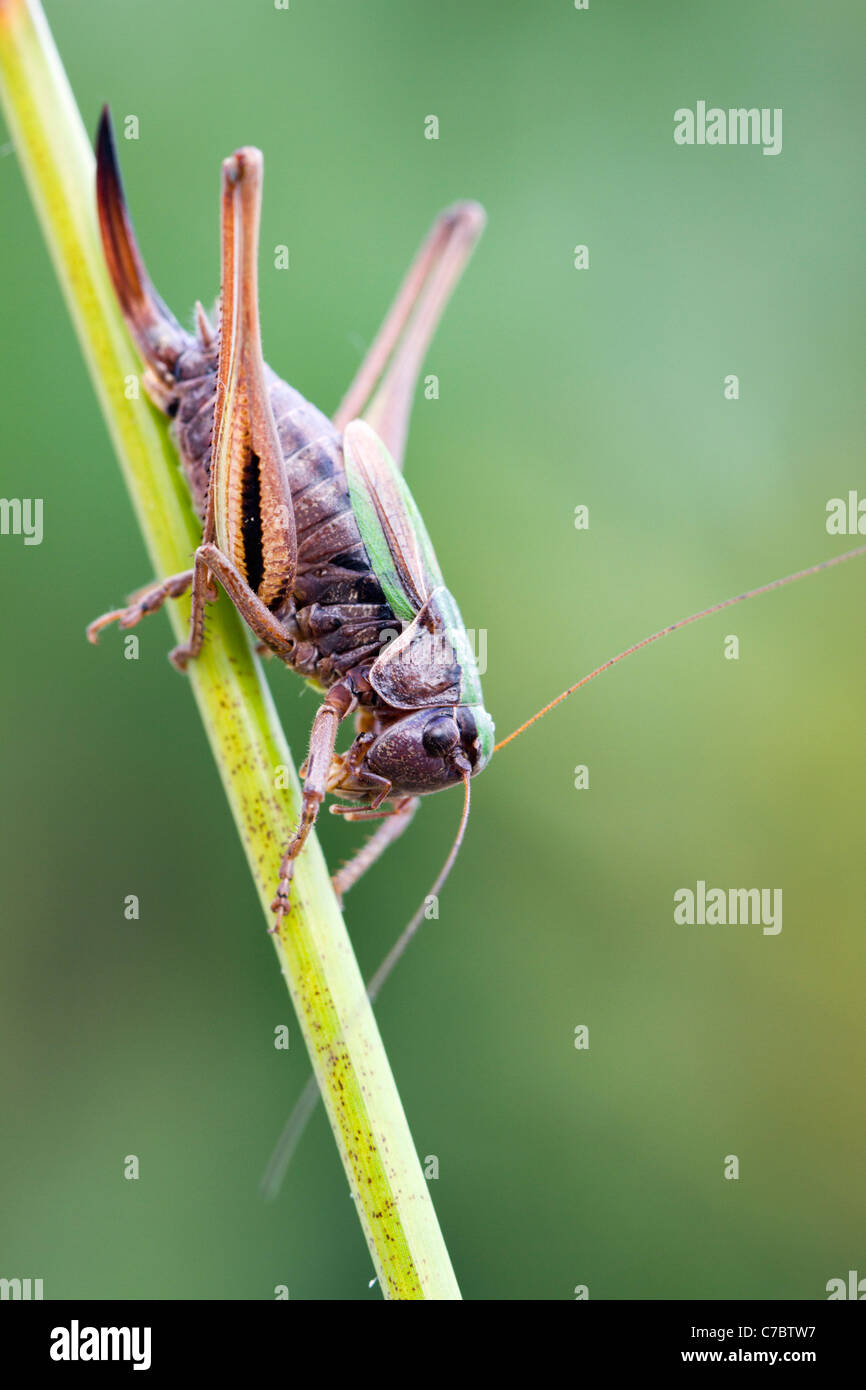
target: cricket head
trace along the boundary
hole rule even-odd
[[[383,781],[390,785],[389,797],[428,795],[447,788],[478,774],[487,764],[493,752],[494,724],[481,704],[453,706],[441,705],[408,712],[379,723],[374,731],[360,737],[341,763],[330,788],[351,796],[373,795],[381,791]]]
[[[439,791],[462,781],[465,774],[476,775],[485,767],[492,753],[494,725],[482,705],[432,707],[410,713],[390,723],[366,750],[365,765],[370,772],[391,782],[395,792],[405,795],[423,795]]]

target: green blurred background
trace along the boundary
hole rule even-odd
[[[863,10],[853,3],[591,4],[416,3],[201,0],[46,2],[85,121],[93,128],[101,102],[140,118],[140,141],[120,141],[128,195],[152,276],[179,316],[217,293],[219,160],[240,143],[257,143],[267,155],[263,246],[290,245],[288,274],[262,259],[262,328],[269,362],[323,408],[334,408],[434,212],[459,196],[483,201],[490,225],[428,357],[441,399],[416,401],[407,472],[468,625],[488,630],[487,702],[502,735],[597,662],[670,620],[856,544],[825,534],[825,502],[863,484]],[[567,1299],[584,1283],[593,1298],[823,1298],[826,1280],[866,1266],[864,1241],[863,616],[864,561],[785,590],[675,636],[601,678],[496,760],[476,785],[469,836],[440,908],[385,991],[377,1012],[420,1154],[439,1156],[434,1198],[465,1297]],[[2,494],[45,498],[44,544],[0,539],[4,605],[2,874],[0,1276],[43,1277],[46,1297],[269,1298],[280,1283],[296,1298],[378,1298],[361,1232],[322,1113],[311,1123],[277,1204],[264,1205],[256,1187],[272,1143],[308,1074],[306,1056],[188,689],[168,665],[165,617],[140,627],[141,660],[125,661],[116,633],[88,648],[85,622],[150,578],[142,544],[13,154],[0,161]],[[430,800],[404,841],[350,896],[347,919],[363,969],[371,971],[432,881],[457,822],[457,799]],[[784,108],[784,152],[674,146],[673,111],[697,103]],[[674,926],[673,891],[694,883],[784,889],[784,930]],[[272,666],[270,681],[299,759],[315,705],[296,677]],[[362,833],[326,816],[322,839],[334,863]],[[127,893],[141,896],[141,921],[123,920]],[[740,1181],[723,1180],[724,1155],[740,1156]],[[589,244],[590,270],[573,269],[574,244]],[[140,1156],[141,1180],[123,1181],[127,1153]],[[741,400],[723,399],[726,374],[740,375]],[[278,1023],[292,1029],[288,1054],[272,1046]],[[574,1050],[575,1025],[590,1026],[589,1052]],[[723,659],[727,634],[740,636],[740,660]],[[573,529],[578,503],[590,506],[590,530]],[[590,789],[574,790],[575,765],[589,765]],[[440,118],[439,141],[423,138],[428,114]]]

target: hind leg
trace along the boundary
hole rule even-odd
[[[443,311],[483,229],[486,214],[478,203],[460,202],[440,213],[419,251],[371,347],[334,416],[334,424],[342,431],[352,419],[362,416],[383,439],[398,467],[402,466],[413,395],[423,360]]]
[[[396,802],[392,810],[385,813],[381,824],[355,854],[334,873],[332,881],[335,892],[340,899],[381,856],[385,851],[406,829],[421,802],[419,797],[407,797]],[[355,820],[382,813],[353,812],[348,807],[344,812],[346,820]],[[341,806],[331,807],[334,812],[344,811]]]
[[[204,634],[205,604],[216,596],[211,582],[215,577],[258,640],[264,643],[278,656],[288,659],[294,648],[294,642],[281,623],[248,585],[245,578],[214,543],[205,543],[196,552],[192,584],[192,603],[189,638],[186,644],[175,648],[170,654],[171,661],[180,670],[185,670],[190,660],[195,659],[201,650]]]

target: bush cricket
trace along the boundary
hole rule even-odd
[[[288,910],[292,870],[326,793],[339,793],[348,800],[330,808],[351,820],[385,818],[382,828],[334,878],[341,896],[405,827],[422,795],[462,782],[465,826],[470,778],[485,766],[493,750],[493,724],[483,705],[477,667],[455,602],[446,589],[424,524],[399,472],[416,378],[436,322],[484,224],[484,214],[476,204],[458,204],[438,217],[333,423],[270,370],[262,359],[258,320],[257,261],[263,164],[259,150],[241,149],[223,163],[220,329],[217,335],[199,304],[195,337],[185,331],[156,294],[144,268],[127,214],[107,110],[97,137],[97,206],[108,268],[130,332],[147,365],[142,382],[153,402],[173,419],[176,445],[204,531],[192,568],[142,591],[127,607],[105,614],[88,627],[91,641],[111,621],[127,629],[170,599],[192,589],[190,641],[170,654],[180,670],[197,655],[203,641],[205,604],[216,596],[216,578],[262,645],[299,673],[324,696],[313,723],[303,778],[302,814],[281,861],[274,903],[275,930]],[[357,736],[346,754],[334,752],[338,728],[354,712]]]
[[[484,226],[484,212],[477,203],[458,203],[436,218],[354,380],[331,421],[264,364],[259,331],[257,265],[263,162],[259,150],[242,147],[222,165],[220,330],[197,303],[195,334],[187,332],[160,299],[145,270],[126,207],[107,107],[97,135],[97,208],[107,265],[126,323],[146,366],[142,383],[156,406],[172,418],[175,444],[204,533],[190,569],[155,583],[89,625],[91,642],[111,622],[125,629],[192,588],[189,642],[170,654],[181,671],[202,649],[206,603],[217,599],[216,580],[261,644],[304,678],[324,697],[314,718],[303,776],[302,810],[275,876],[274,931],[289,911],[292,871],[327,793],[346,798],[329,809],[349,820],[383,819],[373,836],[332,878],[341,897],[406,828],[422,796],[460,784],[465,795],[457,836],[431,891],[438,894],[456,857],[468,820],[471,781],[500,749],[586,683],[636,651],[713,613],[866,553],[861,546],[723,601],[659,630],[618,654],[569,687],[498,744],[483,701],[478,671],[456,603],[445,585],[424,523],[401,474],[414,389],[434,330]],[[369,983],[372,999],[423,919],[422,905]],[[268,1189],[276,1186],[298,1132],[297,1110],[272,1161]],[[337,730],[353,714],[356,736],[347,753],[336,753]],[[316,1088],[303,1094],[298,1110],[308,1113]]]

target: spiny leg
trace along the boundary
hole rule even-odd
[[[407,797],[397,802],[374,833],[354,855],[336,871],[332,878],[332,884],[339,900],[380,857],[385,851],[404,831],[411,821],[420,803],[420,797]],[[363,817],[363,813],[354,813],[350,811],[345,813],[348,820]]]
[[[278,656],[287,657],[293,652],[294,642],[287,634],[282,624],[249,586],[245,578],[213,542],[201,545],[196,552],[189,639],[186,645],[175,648],[169,657],[179,670],[185,670],[188,662],[198,656],[203,642],[205,603],[215,596],[210,586],[211,576],[216,578],[256,637]]]
[[[265,378],[258,311],[257,258],[264,160],[258,150],[244,147],[223,163],[222,211],[221,321],[217,395],[213,434],[214,442],[204,543],[215,541],[220,551],[268,609],[275,606],[292,593],[297,567],[297,544],[292,499]],[[251,516],[249,499],[252,494],[257,499]]]
[[[440,214],[420,249],[368,353],[334,416],[334,424],[341,430],[355,417],[363,416],[385,442],[398,466],[402,468],[409,417],[416,381],[428,347],[445,306],[485,224],[485,213],[478,203],[461,202]],[[379,382],[379,388],[374,399],[370,399]]]
[[[245,147],[223,162],[222,179],[221,248],[221,326],[210,477],[203,543],[196,553],[189,641],[171,653],[172,662],[182,670],[202,650],[205,604],[212,597],[211,574],[216,577],[258,639],[280,656],[289,657],[294,645],[270,609],[291,594],[296,571],[297,547],[291,498],[265,380],[258,313],[257,260],[263,167],[261,153]],[[257,500],[257,525],[250,532],[247,496],[250,481]],[[199,314],[199,331],[204,335],[211,329]]]
[[[277,932],[289,909],[290,889],[296,861],[315,822],[326,791],[340,721],[356,706],[356,698],[345,684],[339,683],[330,689],[314,717],[304,779],[300,819],[281,859],[278,889],[272,905],[276,919],[272,931]]]
[[[169,659],[179,672],[185,671],[190,660],[195,659],[200,653],[204,638],[205,620],[205,606],[207,602],[216,600],[217,595],[207,564],[202,555],[203,546],[196,550],[193,573],[189,633],[187,643],[174,647],[169,654]]]
[[[130,597],[130,603],[125,607],[107,612],[90,623],[86,631],[88,640],[95,645],[98,641],[100,632],[115,621],[122,630],[133,627],[144,617],[159,610],[168,598],[177,598],[184,594],[193,582],[194,571],[189,569],[138,591]]]

